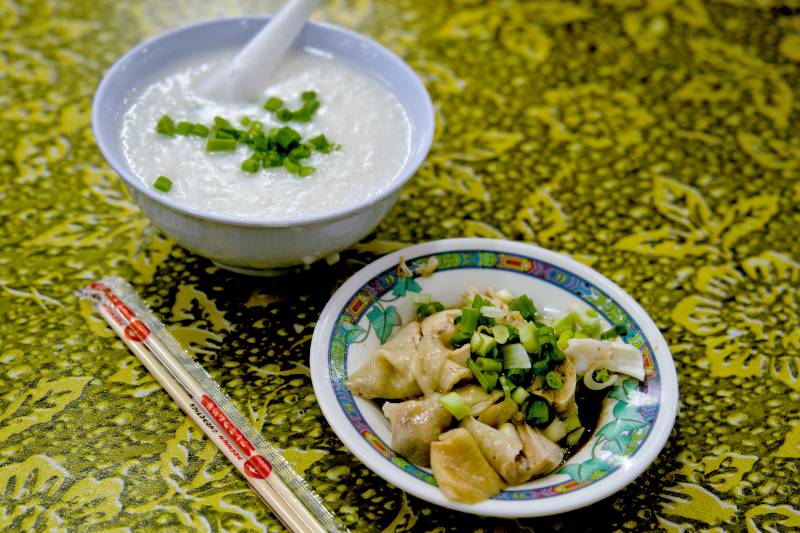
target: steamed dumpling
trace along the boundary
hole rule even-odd
[[[462,312],[458,309],[440,311],[423,320],[420,326],[422,335],[418,348],[419,355],[413,362],[412,371],[417,383],[424,394],[428,396],[436,392],[441,392],[439,384],[443,365],[452,351],[449,342],[457,330],[453,319]]]
[[[645,378],[643,358],[641,351],[632,345],[619,342],[610,342],[592,339],[570,339],[565,353],[572,362],[578,375],[582,375],[591,368],[605,367],[612,372],[623,373],[643,382]]]
[[[490,426],[494,426],[496,427],[511,420],[519,411],[519,406],[513,400],[505,399],[503,401],[489,406],[482,410],[478,416],[479,421]]]
[[[390,420],[392,432],[392,447],[396,452],[415,464],[427,467],[430,463],[430,446],[451,423],[452,417],[448,411],[441,406],[437,396],[422,400],[413,400],[400,403],[384,403],[383,410],[385,416]]]
[[[455,390],[470,407],[470,412],[471,416],[477,416],[490,406],[494,405],[497,400],[503,397],[503,392],[496,390],[491,393],[486,393],[480,385],[470,383],[460,387]]]
[[[412,370],[413,363],[419,356],[418,351],[421,335],[419,323],[415,321],[410,323],[402,328],[385,344],[348,378],[348,387],[354,394],[367,399],[377,398],[392,399],[402,399],[421,395],[421,390],[414,377]]]
[[[567,348],[563,351],[573,365],[577,374],[582,375],[598,361],[606,358],[610,355],[611,351],[609,343],[593,339],[583,338],[577,339],[569,339]]]
[[[466,365],[466,361],[470,358],[470,350],[469,345],[465,345],[450,352],[442,365],[440,372],[438,390],[443,393],[449,392],[460,382],[472,378],[472,373]]]
[[[431,444],[431,468],[440,488],[447,498],[456,501],[467,503],[477,503],[497,495],[504,486],[502,479],[492,467],[481,452],[480,448],[468,431],[462,428],[456,428],[441,435],[439,440]]]
[[[532,475],[538,477],[548,474],[560,465],[564,456],[564,450],[557,444],[548,439],[540,430],[533,428],[524,422],[516,424],[517,431],[522,444],[523,451],[529,462],[532,471]]]
[[[532,477],[534,472],[527,458],[522,452],[522,443],[516,431],[512,425],[508,424],[501,430],[493,428],[476,420],[469,416],[461,424],[471,435],[477,444],[481,452],[491,465],[510,485],[514,485],[526,482]]]
[[[453,390],[457,392],[468,405],[473,406],[482,402],[488,401],[493,397],[488,393],[486,393],[484,389],[479,385],[474,383],[470,383]]]

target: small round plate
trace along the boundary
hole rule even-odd
[[[619,491],[638,476],[654,461],[666,442],[674,422],[678,401],[678,384],[673,360],[664,338],[646,312],[618,286],[594,270],[563,255],[530,245],[510,241],[483,239],[454,239],[429,242],[392,253],[371,263],[348,280],[328,302],[315,328],[311,349],[312,385],[325,418],[349,450],[374,472],[406,492],[443,507],[473,514],[512,518],[555,514],[586,506]],[[359,367],[398,327],[412,319],[416,308],[410,294],[423,291],[447,306],[459,305],[462,293],[470,287],[500,289],[531,296],[540,311],[562,310],[571,303],[581,302],[596,310],[608,326],[624,324],[629,332],[624,341],[641,349],[647,379],[641,383],[631,378],[611,388],[602,406],[599,423],[590,440],[554,473],[522,485],[509,487],[492,499],[473,505],[451,501],[440,491],[430,471],[410,463],[392,451],[390,425],[374,402],[353,396],[346,387],[347,375]],[[428,277],[398,278],[395,270],[402,257],[414,273],[435,257],[439,268]]]

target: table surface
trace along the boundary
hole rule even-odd
[[[542,529],[649,530],[787,530],[800,528],[800,145],[798,103],[800,80],[800,6],[796,0],[437,1],[330,0],[315,15],[373,36],[407,60],[425,81],[437,108],[438,134],[429,156],[380,228],[336,262],[281,281],[234,276],[183,250],[148,225],[98,151],[90,127],[90,103],[99,78],[120,54],[145,37],[199,18],[270,10],[277,2],[177,2],[1,0],[0,5],[0,431],[0,526],[7,529],[278,530],[280,525],[111,332],[72,293],[91,280],[114,273],[131,281],[177,336],[353,530],[441,531]],[[307,356],[316,318],[336,287],[372,258],[410,243],[466,235],[529,241],[570,255],[607,275],[635,297],[651,315],[671,345],[680,379],[681,403],[674,431],[659,459],[627,489],[594,506],[562,516],[516,522],[477,518],[441,510],[389,486],[350,455],[326,424],[314,399]]]

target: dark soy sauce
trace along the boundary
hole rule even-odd
[[[601,411],[606,397],[611,388],[595,391],[588,389],[579,379],[576,389],[575,397],[578,408],[578,416],[585,430],[579,442],[574,446],[563,446],[566,452],[564,462],[583,447],[597,429]]]

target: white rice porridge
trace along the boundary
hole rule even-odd
[[[157,176],[166,176],[174,183],[166,196],[183,204],[212,214],[258,221],[289,221],[331,213],[373,197],[392,183],[406,163],[410,150],[411,126],[402,105],[383,83],[358,67],[315,50],[291,50],[275,73],[273,82],[258,101],[224,104],[209,101],[195,92],[200,81],[214,71],[214,67],[232,54],[196,58],[193,62],[180,65],[141,92],[125,115],[121,131],[123,149],[132,173],[149,187]],[[213,125],[215,115],[225,118],[238,128],[246,128],[238,122],[244,116],[262,121],[266,131],[273,127],[289,126],[301,134],[304,141],[321,133],[342,147],[328,154],[315,152],[301,163],[317,168],[312,174],[301,178],[282,167],[264,168],[255,173],[244,172],[240,166],[253,150],[240,143],[234,152],[205,152],[207,139],[190,135],[163,136],[154,130],[158,121],[165,113],[174,120]],[[280,97],[290,110],[301,107],[300,93],[315,90],[321,105],[309,123],[281,122],[262,107],[268,97]]]

